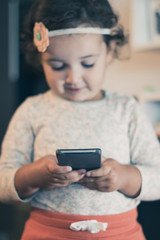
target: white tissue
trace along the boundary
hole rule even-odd
[[[96,233],[100,231],[105,231],[107,229],[108,223],[105,223],[99,222],[96,220],[86,220],[88,221],[83,221],[75,222],[70,225],[70,229],[76,231],[88,231],[92,233]]]

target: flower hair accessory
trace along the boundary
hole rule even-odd
[[[47,48],[49,45],[48,29],[46,28],[42,22],[37,23],[37,21],[34,26],[33,32],[34,38],[34,45],[38,48],[36,49],[40,52],[45,52]]]
[[[111,34],[111,30],[107,28],[102,28],[86,27],[82,27],[65,29],[48,31],[48,30],[44,25],[42,22],[37,23],[37,21],[34,26],[33,33],[34,31],[34,44],[39,52],[45,52],[47,48],[49,45],[49,37],[53,37],[58,36],[72,34],[96,34],[105,35],[109,35]]]

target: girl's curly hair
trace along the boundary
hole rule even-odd
[[[124,34],[123,27],[118,24],[118,16],[114,12],[111,6],[107,0],[35,0],[32,5],[25,19],[23,30],[21,37],[22,48],[24,52],[29,63],[38,68],[41,66],[40,61],[40,54],[37,50],[33,43],[33,27],[36,22],[43,22],[46,27],[50,30],[73,28],[83,24],[84,25],[93,27],[110,28],[115,28],[111,36],[104,36],[104,40],[108,46],[111,40],[116,40],[117,46],[122,46],[127,42],[127,38]],[[115,57],[118,57],[116,50],[115,52]]]

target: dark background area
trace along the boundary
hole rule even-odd
[[[45,82],[42,74],[38,74],[26,63],[23,55],[19,49],[19,43],[20,33],[23,27],[22,22],[27,11],[32,1],[33,0],[1,0],[0,13],[0,27],[1,31],[0,38],[0,51],[1,55],[0,60],[0,113],[1,111],[0,120],[0,145],[1,143],[10,119],[12,115],[21,102],[27,97],[44,91],[48,88]],[[0,240],[19,240],[24,227],[24,223],[28,217],[30,208],[28,204],[10,205],[0,203]],[[138,208],[139,214],[138,220],[142,224],[147,240],[159,240],[159,236],[160,222],[159,218],[160,214],[160,201],[155,201],[153,202],[142,202]]]

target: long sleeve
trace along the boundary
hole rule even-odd
[[[155,200],[160,198],[160,146],[151,123],[143,113],[139,105],[133,98],[119,94],[106,93],[105,98],[100,101],[79,103],[64,100],[55,95],[51,90],[43,94],[30,98],[24,102],[16,112],[10,123],[2,145],[2,152],[0,160],[0,201],[7,202],[22,200],[18,197],[14,184],[14,179],[17,169],[23,165],[27,164],[49,154],[55,154],[57,148],[85,148],[98,147],[102,149],[103,156],[113,158],[123,164],[132,164],[140,170],[142,177],[142,187],[140,195],[136,198],[130,198],[117,191],[106,193],[91,190],[78,184],[72,184],[64,188],[58,188],[49,190],[45,189],[41,189],[29,199],[25,200],[30,202],[32,206],[48,210],[63,212],[69,214],[81,214],[94,215],[115,214],[130,210],[136,207],[140,202],[140,200]]]
[[[130,114],[129,133],[130,143],[131,163],[134,165],[140,170],[142,178],[142,185],[141,192],[138,198],[141,200],[156,200],[160,198],[160,146],[152,125],[148,119],[143,112],[141,108],[137,102],[133,100],[133,103],[130,108]]]
[[[11,120],[2,144],[1,154],[0,161],[0,201],[5,202],[9,202],[16,201],[20,200],[16,191],[14,183],[14,179],[17,169],[23,165],[30,163],[32,161],[33,149],[34,135],[32,129],[30,125],[29,115],[30,109],[29,101],[27,99],[17,110]]]

